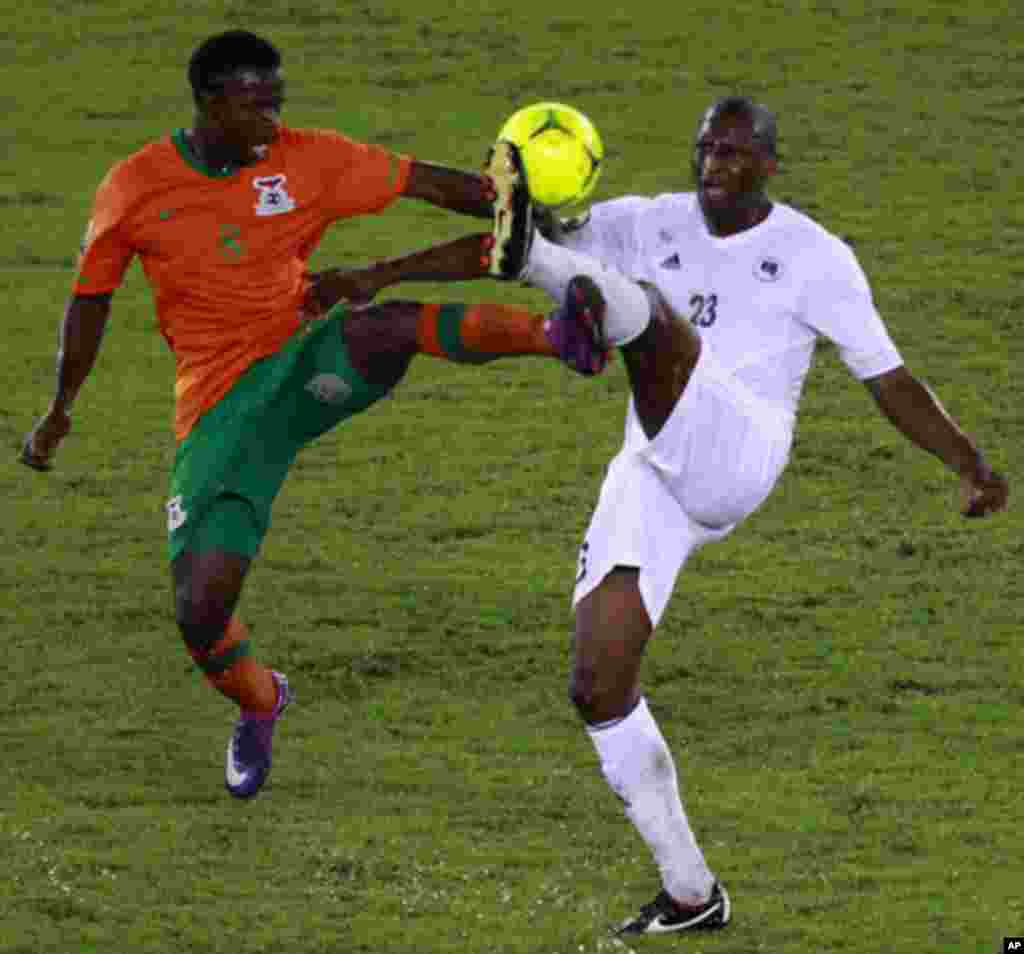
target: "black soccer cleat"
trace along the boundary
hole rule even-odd
[[[630,936],[700,930],[713,930],[724,928],[731,920],[731,905],[729,897],[723,886],[716,881],[709,899],[704,905],[696,908],[682,908],[663,889],[652,902],[643,906],[637,916],[624,922],[614,933],[618,936]]]
[[[500,139],[490,151],[485,171],[492,181],[496,195],[493,205],[492,245],[489,272],[495,278],[514,280],[520,277],[526,265],[533,238],[532,208],[526,175],[517,146],[510,142]]]

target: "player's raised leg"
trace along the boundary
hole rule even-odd
[[[656,290],[648,286],[642,286],[650,305],[650,320],[642,333],[621,349],[638,417],[642,428],[649,439],[660,432],[682,395],[699,360],[702,349],[702,339],[686,319],[672,312]]]
[[[546,291],[555,302],[563,302],[569,283],[576,275],[588,275],[600,289],[606,304],[605,332],[608,344],[618,348],[640,335],[650,319],[650,308],[646,295],[637,284],[618,272],[589,257],[550,242],[537,232],[533,225],[528,183],[517,148],[511,143],[500,141],[494,146],[487,168],[496,192],[492,230],[491,273],[494,277],[522,281]]]
[[[492,275],[508,279],[517,279],[544,290],[562,305],[567,324],[580,323],[599,341],[622,350],[641,423],[649,438],[660,430],[684,390],[701,352],[701,338],[686,321],[673,314],[658,294],[584,253],[547,241],[533,226],[528,183],[515,145],[499,142],[494,149],[488,171],[494,182],[497,195],[492,232]]]
[[[621,348],[640,424],[648,438],[653,438],[662,428],[680,399],[700,356],[702,346],[700,338],[687,322],[672,313],[653,289],[635,286],[647,296],[651,318],[641,334]],[[609,310],[600,285],[590,274],[579,274],[569,280],[562,306],[557,312],[566,335],[573,326],[579,328],[576,337],[585,336],[602,347],[608,344],[606,327]]]
[[[361,309],[349,314],[340,326],[353,367],[377,386],[391,387],[401,378],[414,354],[425,354],[458,363],[483,364],[502,358],[534,355],[558,358],[580,374],[590,375],[602,372],[607,360],[607,350],[589,325],[558,308],[546,316],[520,307],[499,304],[435,304],[396,300]]]

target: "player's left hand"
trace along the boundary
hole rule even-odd
[[[359,305],[369,303],[383,287],[372,269],[355,269],[331,268],[310,275],[303,312],[312,313],[314,317],[319,317],[340,301],[344,301]]]
[[[980,456],[973,473],[962,475],[960,492],[961,500],[961,513],[966,517],[982,517],[1005,509],[1008,501],[1009,487],[1007,479],[1002,475],[992,470]]]
[[[52,469],[52,459],[58,445],[71,430],[71,420],[68,414],[60,408],[52,407],[40,420],[24,441],[19,459],[23,464],[39,471],[47,471]]]

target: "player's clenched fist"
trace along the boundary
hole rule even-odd
[[[968,517],[980,517],[1006,509],[1009,490],[1008,481],[1002,474],[993,471],[981,460],[975,474],[962,476],[961,481],[961,512]]]

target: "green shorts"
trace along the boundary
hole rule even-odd
[[[280,351],[253,364],[218,403],[205,413],[178,447],[172,471],[167,509],[170,560],[184,551],[202,552],[214,549],[254,557],[269,527],[272,505],[300,448],[347,418],[357,414],[382,398],[388,389],[371,387],[350,364],[343,334],[344,307],[338,307],[327,316],[296,333]]]

